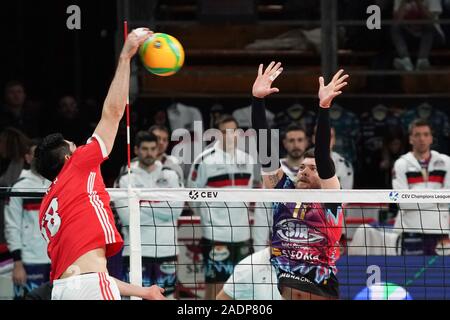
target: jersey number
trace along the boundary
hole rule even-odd
[[[61,219],[58,212],[58,199],[54,198],[51,202],[46,212],[41,224],[41,231],[48,244],[49,240],[47,231],[47,229],[50,234],[52,238],[58,231],[61,223]]]
[[[299,212],[300,214],[300,220],[304,220],[307,208],[306,209],[304,205],[303,207],[301,202],[297,202],[295,207],[293,211],[293,218],[298,218]]]

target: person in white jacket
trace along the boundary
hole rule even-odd
[[[240,202],[227,203],[215,201],[211,198],[209,202],[191,202],[190,205],[196,214],[201,215],[202,231],[201,246],[205,271],[206,292],[205,299],[214,299],[233,271],[234,267],[238,262],[251,253],[250,231],[248,203]],[[251,156],[238,148],[237,133],[238,123],[231,115],[224,115],[217,120],[216,126],[222,133],[222,139],[199,155],[192,165],[188,179],[188,186],[192,188],[252,188],[254,176],[254,167],[256,163]],[[193,199],[197,194],[192,194]]]
[[[418,119],[411,123],[409,129],[409,141],[412,146],[412,151],[400,157],[394,164],[392,185],[394,190],[405,189],[450,189],[450,157],[430,149],[433,142],[432,130],[429,124],[424,120]],[[395,222],[395,227],[401,234],[402,255],[435,255],[438,242],[449,236],[449,204],[415,203],[400,204],[400,210]]]
[[[161,162],[164,166],[169,167],[175,171],[179,175],[180,179],[184,184],[184,175],[183,171],[182,166],[183,165],[179,159],[173,156],[166,153],[168,148],[169,144],[170,133],[168,128],[162,125],[153,125],[147,130],[156,136],[158,140],[158,151],[157,160]]]
[[[14,262],[13,273],[14,293],[15,299],[22,299],[26,294],[49,280],[50,268],[50,262],[47,252],[47,244],[40,232],[39,220],[38,221],[41,198],[36,198],[13,196],[7,200],[4,211],[5,225],[5,236],[9,250],[13,257]],[[37,192],[48,189],[50,182],[38,174],[32,165],[30,169],[23,169],[18,180],[12,185],[11,192]],[[25,156],[25,162],[29,167],[32,163],[34,151],[39,141],[33,140],[29,151]]]
[[[177,244],[177,221],[183,210],[183,202],[169,202],[147,201],[141,201],[141,234],[143,277],[143,286],[148,287],[155,284],[165,289],[164,296],[170,296],[174,293],[177,279],[176,274],[176,267],[178,251]],[[163,166],[161,162],[157,160],[158,149],[156,136],[146,131],[142,131],[137,134],[134,150],[135,154],[138,158],[137,165],[131,169],[131,180],[133,188],[175,188],[182,187],[182,183],[176,171],[169,167]],[[129,273],[129,212],[127,200],[114,202],[123,228],[124,241],[125,245],[123,253],[124,259],[124,281],[128,281]],[[118,187],[123,188],[128,188],[129,175],[125,172],[118,180]]]

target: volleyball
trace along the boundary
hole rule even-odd
[[[180,42],[173,36],[163,33],[156,33],[141,45],[139,52],[142,63],[149,72],[159,76],[169,76],[174,74],[183,66],[184,60],[184,50]]]

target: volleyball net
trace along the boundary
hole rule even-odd
[[[129,224],[122,227],[129,232],[130,279],[140,282],[140,261],[149,251],[151,257],[170,254],[170,248],[177,254],[176,271],[178,280],[176,296],[180,298],[203,299],[205,284],[227,272],[231,274],[224,289],[228,296],[239,299],[277,298],[277,285],[275,271],[270,265],[270,256],[262,254],[255,258],[251,254],[270,246],[273,216],[273,203],[295,203],[297,208],[301,203],[342,203],[344,219],[339,244],[327,244],[336,247],[341,256],[337,261],[340,299],[445,299],[450,296],[448,268],[450,263],[449,222],[450,191],[336,190],[278,190],[256,189],[132,189],[132,190],[110,190],[115,210],[127,209],[125,203],[131,199],[136,202],[132,207],[140,209],[140,214],[131,210]],[[306,247],[311,239],[305,230],[287,222],[279,231],[294,242],[303,237]],[[250,239],[250,251],[245,246],[246,239]],[[301,257],[297,255],[294,259],[312,259],[315,257]],[[235,262],[240,264],[233,274]],[[171,242],[167,237],[169,233],[173,237]],[[133,214],[141,219],[132,219]],[[164,215],[167,219],[161,224]]]
[[[136,284],[150,285],[156,282],[162,287],[174,281],[173,296],[178,299],[204,299],[206,286],[216,278],[218,282],[225,282],[224,291],[231,299],[279,299],[276,272],[270,261],[274,203],[292,204],[292,208],[299,208],[302,204],[321,203],[334,203],[341,204],[343,215],[342,234],[337,244],[327,244],[328,248],[334,246],[339,255],[336,264],[340,299],[450,299],[450,261],[449,220],[450,190],[287,190],[253,189],[181,189],[108,189],[111,199],[111,207],[116,216],[116,223],[126,242],[123,251],[110,261],[110,273]],[[277,231],[288,239],[307,247],[317,237],[327,232],[322,228],[310,236],[308,230],[286,221]],[[20,197],[24,199],[37,199],[44,194],[38,189],[26,192],[9,192],[8,197]],[[296,254],[291,259],[314,263],[314,256]],[[302,213],[297,213],[296,219],[301,219]]]

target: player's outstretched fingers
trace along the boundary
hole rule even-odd
[[[321,75],[319,78],[319,84],[321,88],[325,86],[324,83],[324,79]]]
[[[263,64],[260,64],[258,70],[258,76],[261,76],[263,73]]]
[[[264,74],[268,75],[266,74],[269,74],[272,69],[273,65],[274,67],[275,62],[273,60],[266,69],[264,73]]]
[[[339,84],[346,80],[346,79],[350,77],[348,76],[350,75],[346,74],[345,75],[339,78],[335,83],[335,84]]]
[[[344,71],[345,70],[341,69],[333,76],[332,81],[332,82],[336,82],[340,77],[341,75]]]
[[[273,81],[282,73],[283,69],[284,68],[278,68],[270,75],[269,79],[272,81]],[[281,66],[281,63],[280,64]]]
[[[341,89],[349,83],[346,82],[344,82],[335,86],[334,90],[337,91],[341,90]]]

